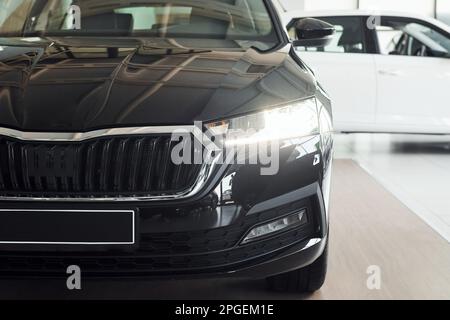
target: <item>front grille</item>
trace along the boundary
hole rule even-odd
[[[171,152],[178,142],[172,141],[170,135],[158,136],[133,136],[101,138],[80,142],[37,142],[16,140],[4,137],[0,138],[0,197],[48,197],[52,198],[131,197],[168,195],[180,193],[192,187],[201,169],[200,165],[175,165],[171,160]]]

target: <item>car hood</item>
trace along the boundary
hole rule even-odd
[[[312,96],[316,89],[316,83],[311,73],[297,64],[289,54],[289,46],[274,52],[262,53],[254,49],[242,50],[220,49],[208,50],[182,46],[173,40],[174,46],[150,46],[131,41],[56,39],[2,39],[0,44],[0,126],[26,131],[55,131],[78,132],[115,127],[191,124],[195,121],[208,121],[250,112]]]

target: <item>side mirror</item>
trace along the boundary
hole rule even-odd
[[[324,21],[312,18],[302,18],[295,22],[294,26],[297,38],[297,39],[293,41],[293,45],[297,47],[303,46],[306,47],[323,47],[327,45],[332,41],[335,30],[334,26]]]

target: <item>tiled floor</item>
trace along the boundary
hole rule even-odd
[[[450,136],[395,135],[377,134],[352,134],[348,135],[335,135],[335,159],[353,159],[413,212],[419,216],[448,241],[450,241]]]

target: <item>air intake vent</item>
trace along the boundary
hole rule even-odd
[[[173,142],[170,135],[164,136],[144,136],[112,137],[95,139],[83,142],[73,142],[55,143],[23,141],[0,137],[0,197],[75,198],[145,197],[150,196],[173,195],[186,191],[194,185],[201,169],[201,165],[175,165],[171,160],[171,153],[177,142]]]

